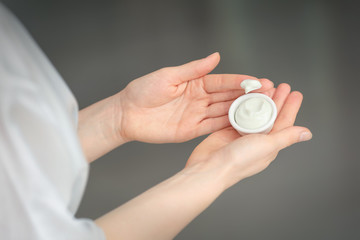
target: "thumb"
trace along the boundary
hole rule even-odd
[[[218,64],[220,60],[220,53],[216,52],[203,59],[196,60],[176,67],[174,67],[177,81],[179,81],[178,84],[198,78],[199,78],[211,72]]]
[[[298,142],[311,140],[310,139],[312,138],[312,134],[309,129],[308,129],[304,127],[293,126],[284,129],[275,133],[273,133],[269,135],[277,146],[279,150],[290,146]]]

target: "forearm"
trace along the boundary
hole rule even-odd
[[[217,170],[205,164],[198,164],[190,168],[185,169],[169,179],[161,183],[135,198],[97,220],[96,223],[103,229],[108,240],[125,239],[155,239],[159,240],[164,239],[172,239],[190,222],[211,204],[224,190],[223,179],[225,174],[221,170]]]
[[[91,162],[126,142],[122,137],[118,130],[117,126],[122,126],[119,122],[121,119],[121,108],[119,107],[119,103],[115,102],[115,97],[111,96],[87,107],[83,109],[79,112],[78,134],[83,150],[88,161]]]

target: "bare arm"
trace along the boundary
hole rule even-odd
[[[155,239],[159,240],[164,239],[172,239],[191,221],[203,211],[223,192],[224,188],[221,184],[223,173],[214,171],[207,166],[200,164],[198,166],[183,170],[174,176],[152,188],[123,205],[100,218],[96,222],[104,231],[108,240],[127,239]],[[197,174],[198,171],[207,172],[204,174]]]
[[[203,211],[225,190],[243,179],[258,173],[263,170],[273,161],[280,150],[300,141],[305,141],[311,139],[311,132],[306,128],[293,126],[296,116],[301,104],[302,96],[299,92],[290,93],[290,87],[286,84],[282,84],[275,91],[271,90],[267,94],[273,97],[280,113],[273,130],[269,135],[255,134],[242,137],[231,127],[215,132],[198,145],[190,157],[184,170],[109,213],[95,221],[104,231],[108,240],[127,239],[172,239],[191,221]]]

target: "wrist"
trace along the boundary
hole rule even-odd
[[[177,174],[183,175],[185,177],[197,179],[199,181],[203,181],[204,185],[206,185],[210,187],[216,192],[220,195],[223,192],[229,187],[228,181],[228,177],[229,169],[225,165],[221,165],[216,162],[218,161],[213,161],[213,159],[207,159],[209,160],[202,161],[186,167],[181,171]]]
[[[116,96],[111,96],[87,107],[81,110],[79,114],[78,134],[82,147],[87,158],[90,162],[98,158],[119,146],[127,142],[127,140],[120,133],[118,125],[121,126],[121,121],[117,122],[121,119],[122,109],[117,109]]]
[[[185,174],[193,174],[206,175],[214,181],[218,188],[224,191],[237,183],[245,178],[241,170],[233,161],[229,161],[225,160],[224,156],[219,156],[218,153],[214,153],[207,156],[200,157],[198,160],[192,158],[191,161],[194,162],[190,165],[187,165],[184,171]]]
[[[112,115],[112,120],[111,133],[113,136],[114,141],[116,141],[119,145],[132,141],[126,134],[126,126],[125,115],[126,115],[125,111],[125,107],[124,90],[122,90],[116,94],[110,97],[109,96],[110,106],[109,110],[111,115]]]

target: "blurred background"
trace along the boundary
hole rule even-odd
[[[214,73],[240,73],[269,78],[277,85],[285,81],[304,94],[304,102],[296,123],[308,127],[313,131],[313,139],[309,142],[298,144],[282,151],[268,169],[257,175],[244,180],[228,190],[178,235],[175,239],[294,239],[360,239],[360,158],[359,149],[360,97],[358,91],[360,84],[360,20],[359,13],[360,5],[353,1],[272,1],[260,0],[227,1],[185,0],[177,1],[105,0],[99,1],[2,0],[4,4],[20,19],[53,63],[75,94],[82,108],[119,91],[127,85],[131,80],[162,67],[181,64],[194,59],[202,58],[215,51],[220,51],[222,59]],[[201,141],[203,137],[181,144],[167,144],[159,145],[134,142],[123,145],[92,164],[88,186],[77,216],[94,219],[122,204],[182,169],[193,148]]]

